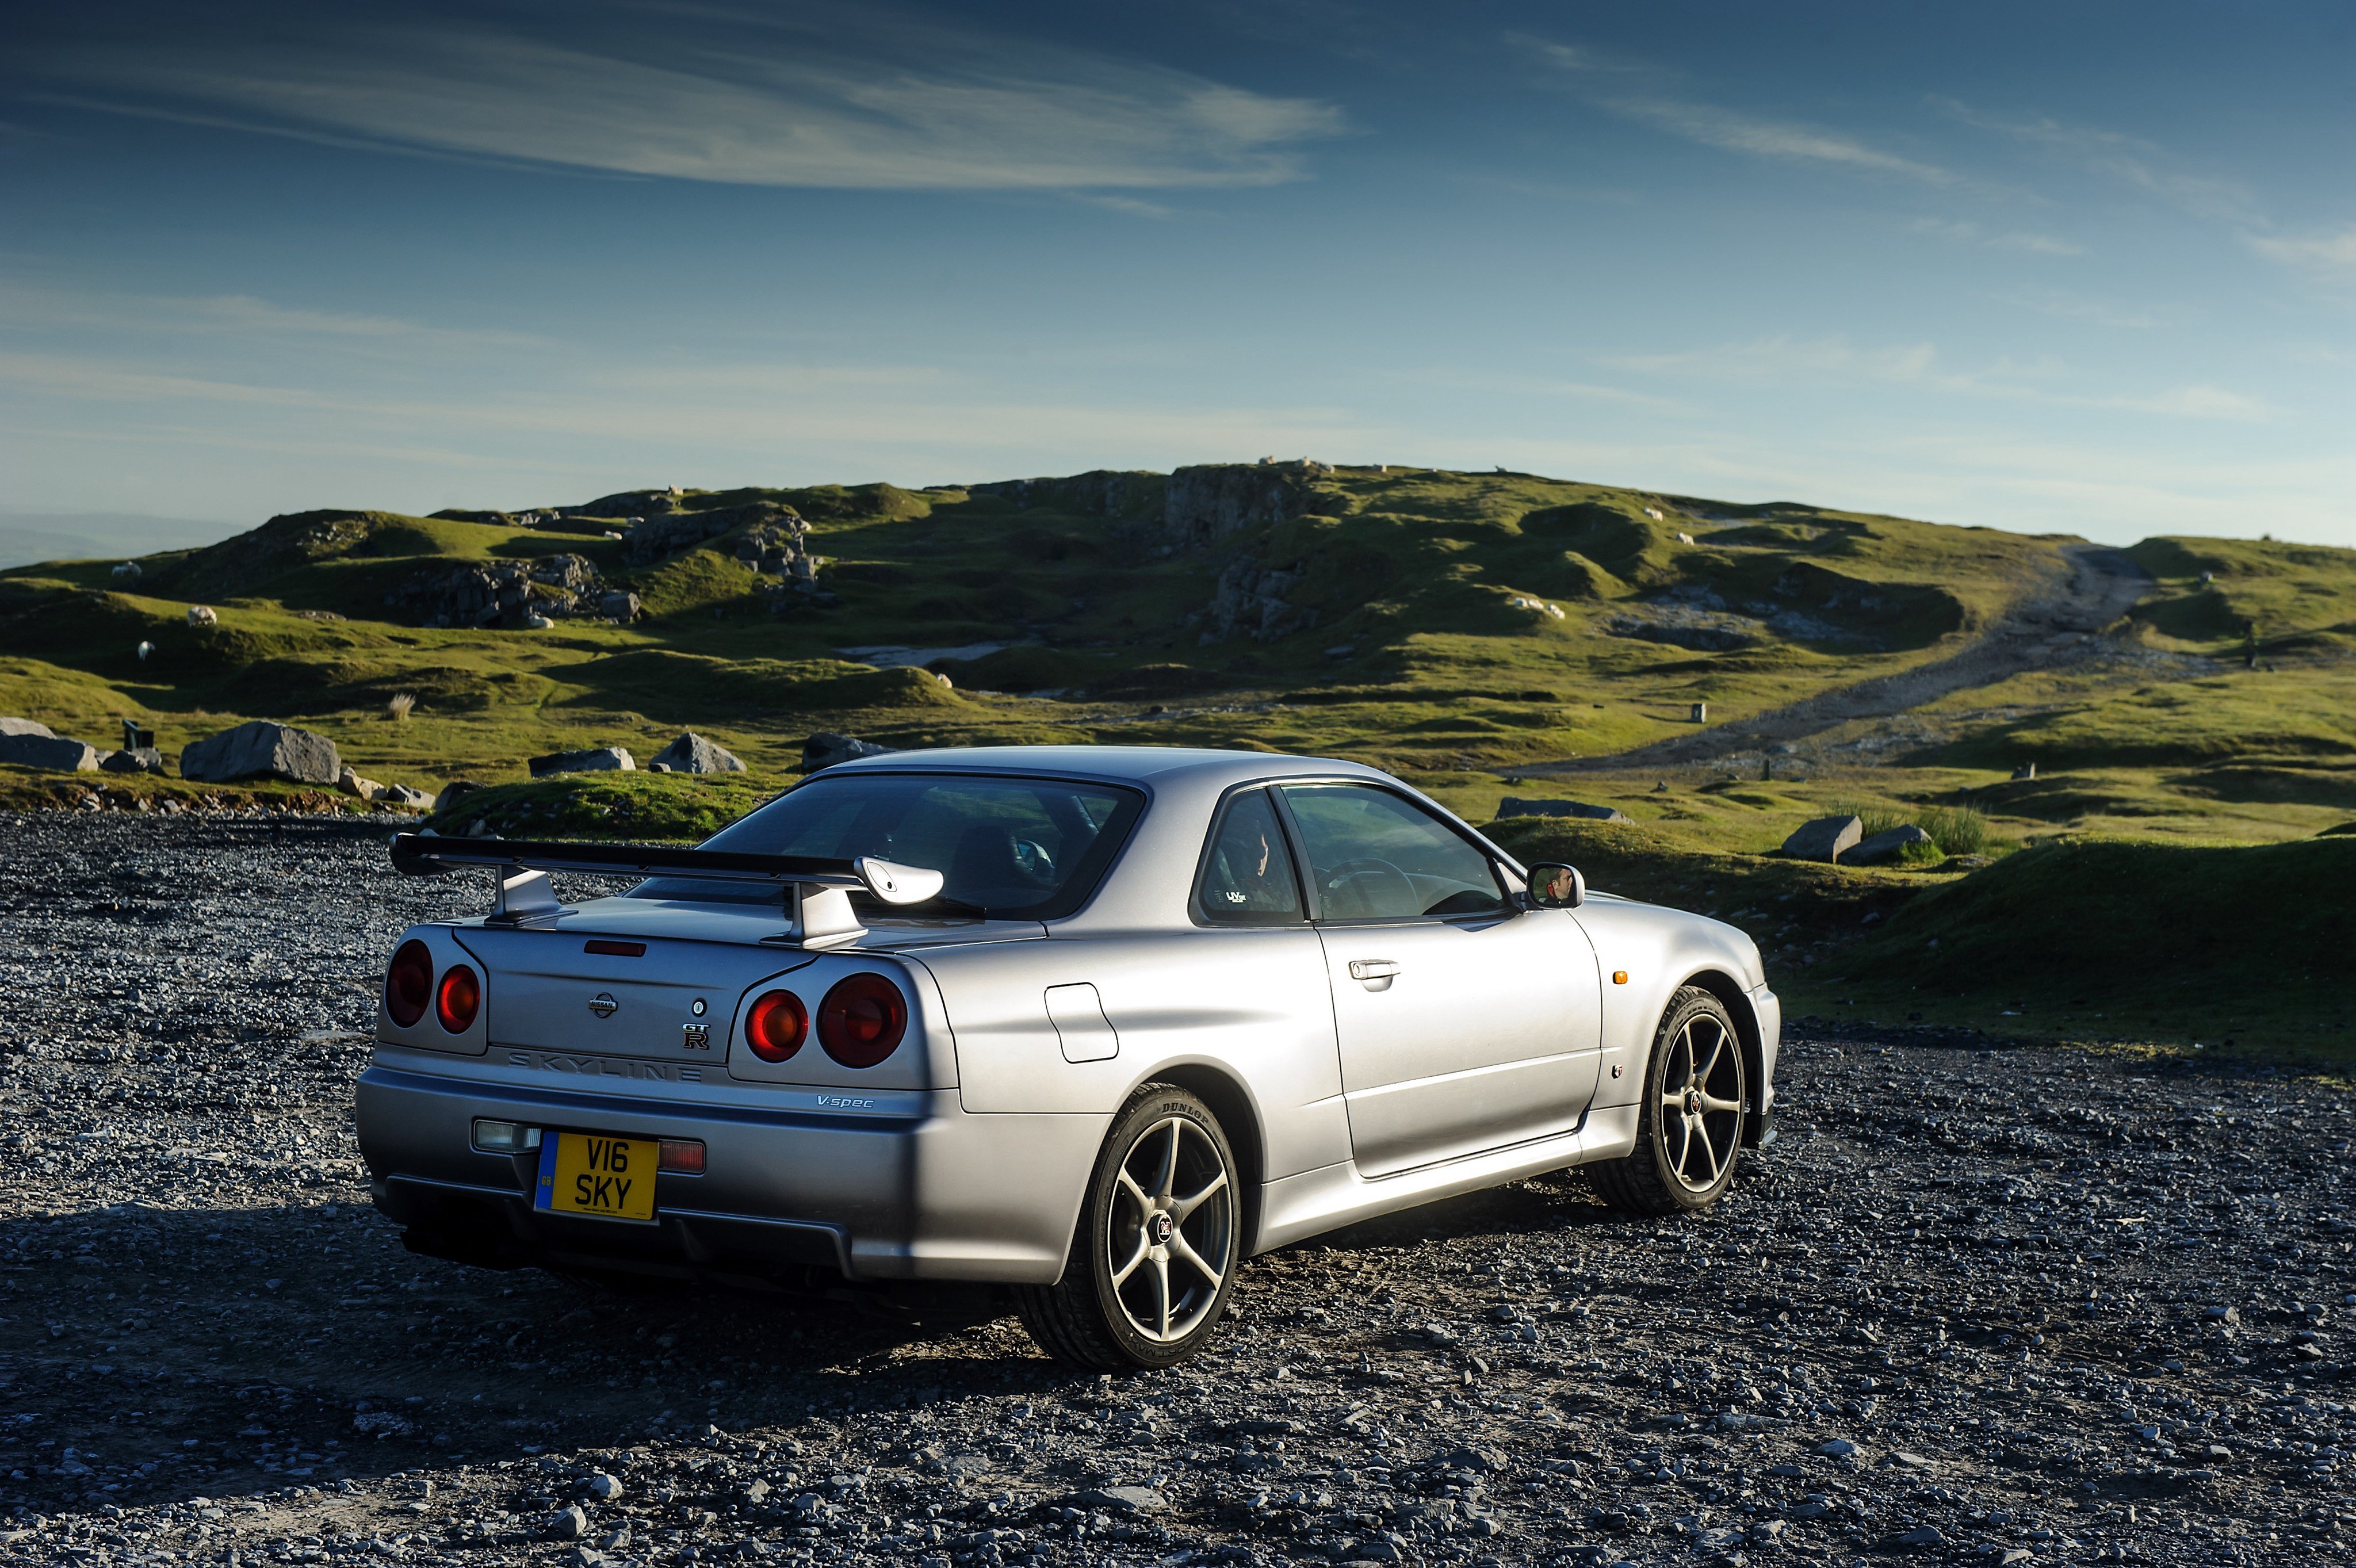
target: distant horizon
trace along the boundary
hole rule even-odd
[[[745,489],[787,490],[824,485],[856,486],[885,482],[910,490],[1064,478],[1094,471],[1170,472],[1177,467],[1256,463],[1258,458],[1192,459],[1164,468],[1099,462],[1057,473],[1005,474],[988,478],[916,481],[893,478],[814,478],[783,485],[747,479],[732,483],[691,483],[676,477],[654,483],[583,486],[577,499],[538,499],[503,504],[463,500],[414,509],[385,504],[353,506],[335,502],[282,507],[250,521],[150,514],[112,510],[22,510],[0,506],[0,570],[67,559],[125,559],[216,543],[263,526],[274,517],[319,510],[367,510],[417,517],[448,510],[518,512],[578,504],[603,496],[679,485],[682,489],[709,493]],[[1579,484],[1743,507],[1793,504],[1841,512],[1899,517],[1944,526],[1988,527],[2020,535],[2076,532],[2008,527],[1919,516],[1886,506],[1833,502],[1796,494],[1775,494],[1754,499],[1583,476],[1509,470],[1554,482]],[[1276,456],[1280,463],[1305,456],[1345,468],[1387,467],[1477,477],[1498,469],[1451,467],[1437,464],[1325,458],[1314,453]],[[2162,529],[2128,538],[2078,533],[2092,543],[2126,545],[2152,537],[2257,537]],[[96,547],[74,553],[35,553],[37,541],[78,541]],[[2356,547],[2275,532],[2265,535],[2281,542],[2338,549]]]

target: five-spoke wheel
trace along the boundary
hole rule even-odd
[[[1220,1124],[1201,1100],[1173,1086],[1155,1084],[1142,1089],[1116,1120],[1093,1178],[1064,1276],[1055,1285],[1017,1287],[1016,1299],[1026,1326],[1044,1349],[1062,1359],[1103,1369],[1167,1367],[1187,1358],[1205,1343],[1226,1308],[1240,1251],[1239,1207],[1233,1155]]]
[[[1748,1088],[1744,1047],[1727,1008],[1712,993],[1696,987],[1684,987],[1674,995],[1655,1036],[1639,1110],[1636,1144],[1627,1157],[1591,1166],[1598,1187],[1612,1205],[1636,1212],[1661,1215],[1703,1208],[1721,1196],[1732,1181],[1742,1136]]]

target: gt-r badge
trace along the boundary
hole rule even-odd
[[[708,1050],[711,1045],[710,1026],[704,1023],[687,1023],[682,1026],[682,1042],[684,1048],[698,1050]]]
[[[618,1004],[609,993],[601,993],[589,1000],[589,1009],[601,1019],[610,1017],[617,1009]]]

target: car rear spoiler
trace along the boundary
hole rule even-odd
[[[937,896],[943,885],[942,873],[866,856],[846,859],[766,854],[654,845],[509,840],[487,837],[453,838],[402,832],[391,839],[391,856],[395,870],[410,875],[443,875],[466,866],[491,867],[496,878],[495,908],[487,922],[512,926],[553,919],[562,910],[546,874],[552,871],[680,877],[772,885],[777,888],[792,924],[785,938],[802,943],[848,940],[864,931],[849,902],[850,890],[862,890],[890,905],[916,904]]]

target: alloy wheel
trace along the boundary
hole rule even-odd
[[[1670,1045],[1662,1074],[1659,1126],[1665,1163],[1671,1175],[1687,1191],[1697,1194],[1711,1190],[1735,1158],[1741,1129],[1745,1083],[1740,1047],[1718,1018],[1702,1012],[1687,1020]]]
[[[1216,1307],[1227,1275],[1237,1262],[1236,1190],[1219,1147],[1201,1126],[1186,1117],[1170,1116],[1151,1124],[1137,1135],[1119,1163],[1112,1201],[1106,1205],[1105,1253],[1112,1294],[1134,1332],[1155,1344],[1183,1340]]]

